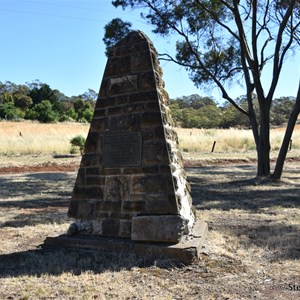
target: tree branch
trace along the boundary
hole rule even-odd
[[[273,76],[269,92],[267,96],[268,101],[271,102],[277,85],[279,79],[279,75],[281,71],[283,59],[292,42],[293,38],[292,34],[290,34],[290,38],[288,43],[285,47],[285,48],[281,55],[281,50],[283,35],[289,19],[291,17],[296,0],[290,0],[290,3],[287,10],[282,19],[279,26],[276,45],[275,48],[274,56],[273,69]]]
[[[230,97],[229,96],[221,83],[209,70],[206,70],[206,71],[212,79],[220,89],[222,93],[222,97],[231,103],[234,107],[247,116],[250,114],[241,107]],[[171,56],[169,54],[165,53],[166,54],[162,54],[158,55],[162,57],[162,58],[158,58],[161,60],[168,61],[176,62],[175,63],[186,68],[195,69],[197,69],[198,68],[193,65],[189,64],[180,62],[181,61],[176,60]],[[163,58],[165,55],[168,58]]]
[[[239,40],[239,36],[228,26],[219,20],[219,19],[215,13],[214,13],[210,10],[198,0],[196,0],[196,3],[212,16],[212,17],[218,24],[229,32],[232,36],[238,40]],[[232,7],[227,3],[224,1],[219,1],[223,4],[232,11]]]

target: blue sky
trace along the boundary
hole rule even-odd
[[[173,52],[174,40],[164,39],[154,35],[151,31],[151,27],[141,20],[137,11],[123,11],[112,6],[110,0],[12,0],[0,0],[0,34],[1,38],[0,57],[0,81],[11,81],[18,84],[23,84],[37,79],[50,85],[52,89],[57,89],[69,96],[82,94],[90,88],[98,92],[106,63],[105,47],[102,41],[104,33],[103,27],[112,19],[118,17],[133,23],[133,28],[142,30],[150,37],[159,53]],[[213,96],[218,102],[221,98],[218,90],[208,89],[210,90],[197,89],[190,80],[185,70],[172,63],[161,62],[167,91],[171,98],[187,95],[196,94]],[[293,57],[285,69],[276,96],[295,96],[298,85],[300,61],[298,57]],[[244,94],[243,90],[233,85],[230,91],[233,98]]]

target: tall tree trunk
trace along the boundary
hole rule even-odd
[[[258,144],[257,147],[258,161],[257,176],[262,177],[269,177],[270,175],[270,124],[269,120],[270,114],[270,105],[266,100],[262,102],[260,112],[261,110],[260,119],[260,127],[259,131],[260,131]]]
[[[300,85],[299,83],[298,94],[297,92],[296,102],[289,119],[285,134],[279,153],[272,178],[279,180],[281,177],[285,160],[287,153],[289,145],[293,132],[298,116],[300,112]]]

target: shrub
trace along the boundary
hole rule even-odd
[[[24,118],[25,114],[20,108],[13,106],[15,105],[11,102],[7,102],[9,103],[4,103],[0,105],[0,118],[6,119],[9,120],[14,120],[22,118]]]
[[[29,119],[35,119],[43,123],[49,123],[56,122],[58,119],[58,114],[53,110],[51,102],[48,100],[44,100],[37,104],[31,109],[27,112],[27,116],[25,116]]]
[[[84,147],[86,140],[82,135],[78,135],[76,136],[70,140],[71,146],[72,146],[71,149],[71,154],[73,154],[75,149],[74,148],[78,147],[81,154],[82,156],[84,148]]]

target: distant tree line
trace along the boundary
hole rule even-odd
[[[91,122],[97,97],[97,93],[91,89],[81,95],[69,97],[65,95],[57,89],[51,89],[48,84],[37,81],[20,85],[7,81],[3,83],[0,81],[0,119],[13,120],[23,119],[36,120],[45,123],[68,121],[83,122]],[[184,96],[170,100],[170,106],[175,124],[177,126],[185,128],[219,128],[242,127],[249,127],[249,118],[236,109],[229,103],[219,106],[213,98],[193,94],[189,96]],[[271,110],[270,118],[272,126],[279,126],[287,122],[295,102],[295,97],[283,97],[274,99]],[[247,105],[247,100],[244,95],[235,100],[240,106],[246,109]],[[254,101],[254,108],[259,116],[258,101]]]
[[[217,103],[211,97],[202,97],[196,94],[188,96],[184,96],[170,100],[170,106],[175,124],[177,126],[185,128],[223,128],[238,127],[249,128],[249,118],[236,109],[230,102],[218,107]],[[272,105],[270,115],[270,122],[272,126],[279,126],[287,122],[292,111],[295,101],[295,97],[290,96],[288,97],[282,97],[274,99]],[[245,96],[242,96],[235,100],[240,106],[246,109],[247,105],[247,100]],[[254,108],[259,117],[259,108],[258,101],[254,101]]]
[[[0,82],[0,119],[13,120],[24,119],[35,120],[46,123],[66,121],[87,122],[91,122],[97,97],[97,93],[91,89],[81,95],[69,97],[65,95],[57,89],[51,89],[48,84],[36,81],[22,85],[18,85],[7,80],[5,83]]]

